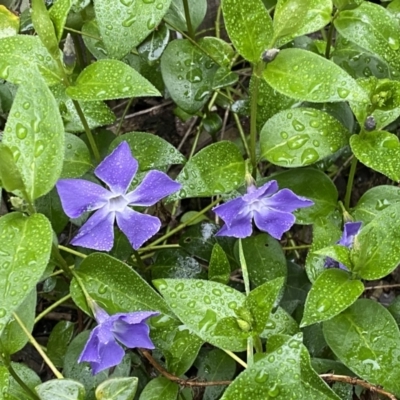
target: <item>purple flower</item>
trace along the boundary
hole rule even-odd
[[[114,220],[128,238],[133,248],[137,249],[160,229],[161,223],[157,217],[143,214],[133,210],[128,206],[152,206],[160,200],[181,188],[180,184],[170,179],[165,173],[155,170],[149,172],[138,186],[133,191],[126,193],[138,169],[138,162],[132,156],[129,146],[126,142],[121,142],[97,167],[94,172],[97,177],[109,186],[109,190],[95,183],[80,179],[60,179],[56,186],[65,213],[71,218],[76,218],[88,211],[97,210],[80,229],[70,244],[103,251],[108,251],[112,249],[114,238]]]
[[[311,206],[314,204],[311,200],[298,196],[288,189],[279,190],[277,182],[273,180],[268,182],[259,188],[253,185],[248,186],[246,194],[214,208],[214,212],[225,221],[225,225],[218,231],[216,235],[221,236],[232,236],[238,238],[244,238],[252,235],[252,223],[253,217],[256,226],[262,231],[269,233],[273,238],[280,239],[284,232],[289,230],[295,222],[295,218],[291,213],[297,209]]]
[[[86,344],[77,362],[90,362],[92,369],[92,373],[96,374],[105,369],[118,365],[124,357],[125,352],[120,343],[129,348],[138,348],[154,349],[154,346],[149,336],[149,327],[144,321],[151,317],[160,313],[147,311],[126,313],[120,313],[110,316],[96,304],[95,308],[95,318],[98,324],[92,331]]]
[[[355,236],[358,234],[362,224],[362,222],[346,222],[344,226],[343,232],[341,238],[335,243],[345,247],[350,249],[352,248]],[[343,264],[336,261],[330,257],[327,257],[325,261],[325,267],[330,268],[338,267],[341,269],[348,271],[348,268]]]

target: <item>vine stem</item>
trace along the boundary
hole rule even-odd
[[[21,387],[30,397],[31,398],[35,400],[40,400],[40,398],[32,391],[30,387],[26,385],[24,381],[21,379],[12,366],[11,363],[4,363],[10,374]]]
[[[34,323],[35,324],[40,321],[43,317],[49,313],[63,303],[68,300],[72,297],[71,294],[68,294],[52,304],[52,305],[47,308],[35,318]]]
[[[61,250],[77,256],[81,258],[86,258],[87,256],[87,255],[62,245],[58,245],[58,248]]]
[[[356,157],[353,156],[348,179],[347,184],[345,198],[344,205],[347,211],[348,209],[349,211],[351,196],[354,180],[356,170],[358,161]]]
[[[13,316],[17,322],[28,338],[30,342],[40,355],[56,377],[58,378],[56,379],[64,379],[63,375],[60,373],[44,351],[39,344],[32,335],[21,320],[16,313],[13,313]]]
[[[247,369],[248,366],[246,362],[245,362],[235,354],[231,351],[225,349],[221,349],[227,354],[239,364],[243,366],[243,367]]]
[[[188,34],[191,39],[195,41],[196,40],[195,35],[195,33],[192,24],[189,7],[188,0],[183,0],[183,2],[185,17],[188,30]]]
[[[328,33],[327,40],[325,55],[325,58],[328,59],[330,58],[330,52],[333,38],[334,26],[333,22],[337,17],[339,15],[339,11],[336,11],[331,21]]]

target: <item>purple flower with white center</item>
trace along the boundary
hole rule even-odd
[[[94,305],[95,317],[98,324],[92,331],[86,344],[77,362],[90,362],[93,374],[97,374],[103,370],[118,365],[126,354],[120,343],[129,348],[139,348],[154,349],[154,346],[149,336],[149,328],[145,321],[149,318],[153,316],[159,315],[159,313],[146,311],[126,313],[120,313],[110,316],[99,306]]]
[[[259,188],[253,185],[247,186],[247,194],[227,202],[214,208],[213,211],[224,220],[225,224],[216,234],[218,236],[232,236],[238,238],[244,238],[252,235],[252,219],[260,230],[268,233],[273,237],[277,239],[281,239],[283,233],[289,230],[295,222],[295,218],[292,214],[296,209],[312,206],[314,202],[303,197],[298,196],[288,189],[279,190],[277,181],[273,180],[268,182]]]
[[[165,173],[155,170],[150,171],[133,191],[126,193],[138,169],[138,162],[132,155],[128,144],[124,141],[119,144],[97,167],[94,172],[99,179],[108,185],[109,190],[95,183],[80,179],[60,179],[56,185],[64,211],[71,218],[76,218],[88,211],[97,210],[81,228],[70,244],[102,251],[109,251],[113,248],[114,234],[114,220],[128,239],[135,251],[146,241],[158,232],[161,226],[160,220],[156,217],[134,211],[130,206],[139,206],[148,207],[153,205],[163,198],[179,190],[182,186],[168,177]]]
[[[345,247],[352,249],[355,236],[359,233],[362,223],[362,222],[346,222],[344,226],[343,232],[341,238],[335,243]],[[348,271],[348,268],[344,265],[334,260],[330,257],[327,257],[325,261],[325,267],[330,268],[338,267],[341,269]]]

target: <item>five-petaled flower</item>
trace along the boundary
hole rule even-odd
[[[149,336],[149,328],[145,321],[149,318],[160,314],[157,312],[144,311],[127,313],[120,313],[110,316],[99,306],[95,305],[94,308],[95,318],[98,324],[92,331],[86,344],[78,359],[78,362],[90,362],[92,369],[92,373],[96,374],[105,369],[118,365],[123,359],[125,352],[120,343],[129,348],[139,348],[154,349],[154,346]]]
[[[346,222],[344,226],[343,232],[341,237],[336,243],[336,244],[352,249],[355,237],[359,233],[362,223],[363,222]],[[338,267],[341,269],[348,271],[348,268],[344,265],[334,260],[330,257],[327,257],[325,261],[325,267],[330,268]]]
[[[128,144],[124,140],[94,170],[95,175],[102,181],[108,185],[109,190],[95,183],[81,179],[60,179],[56,186],[65,213],[71,218],[76,218],[88,211],[97,210],[81,228],[70,244],[107,252],[112,249],[114,238],[114,220],[127,237],[135,250],[160,230],[161,221],[156,217],[134,211],[130,206],[139,206],[148,207],[153,205],[163,198],[179,190],[182,186],[168,177],[165,173],[155,170],[150,171],[133,191],[126,193],[138,169],[138,162],[132,155]]]
[[[218,236],[232,236],[238,238],[244,238],[252,235],[252,223],[253,217],[256,226],[262,231],[269,233],[273,238],[280,239],[284,232],[289,230],[295,222],[295,217],[292,213],[297,209],[311,206],[314,204],[311,200],[298,196],[288,189],[279,190],[277,181],[273,180],[268,182],[259,188],[252,184],[247,187],[247,193],[224,204],[218,206],[213,209],[216,214],[224,220],[225,224],[217,233]]]

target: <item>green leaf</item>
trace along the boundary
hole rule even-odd
[[[182,322],[202,339],[216,346],[227,350],[236,351],[243,351],[246,347],[246,339],[248,334],[240,329],[237,322],[238,318],[237,311],[243,308],[246,297],[242,293],[222,284],[216,282],[193,279],[160,279],[153,282],[171,308]]]
[[[261,338],[269,339],[272,335],[279,335],[283,334],[292,336],[299,332],[299,327],[297,323],[282,307],[278,307],[276,311],[270,314],[263,331],[260,335]]]
[[[358,221],[362,221],[364,226],[369,223],[385,209],[391,205],[400,202],[400,188],[394,186],[384,185],[380,185],[370,189],[362,195],[352,213],[354,220]]]
[[[226,29],[233,44],[239,53],[247,60],[253,63],[257,63],[261,60],[261,56],[263,52],[272,46],[273,28],[272,20],[261,0],[253,0],[236,2],[236,0],[222,0],[222,7]]]
[[[364,0],[333,0],[333,2],[336,8],[340,10],[340,11],[353,9],[356,8],[363,3]]]
[[[32,8],[31,17],[34,28],[41,41],[47,49],[52,57],[56,60],[60,60],[60,51],[58,45],[58,41],[54,27],[46,7],[46,3],[41,0],[32,0]]]
[[[17,165],[12,152],[7,146],[0,142],[0,182],[2,187],[9,192],[19,191],[24,194],[26,189],[20,172]]]
[[[95,392],[97,400],[133,400],[137,390],[138,384],[138,377],[128,377],[126,378],[115,378],[106,380],[97,387]]]
[[[231,270],[230,264],[226,254],[221,246],[217,243],[214,244],[209,265],[208,273],[208,277],[210,281],[214,281],[222,283],[226,285],[229,281]]]
[[[49,14],[50,18],[53,22],[56,34],[58,41],[60,41],[62,37],[65,24],[70,10],[72,6],[73,0],[57,0],[50,9]]]
[[[320,249],[316,251],[314,251],[316,254],[331,258],[342,264],[348,268],[352,270],[353,268],[352,269],[353,264],[351,258],[351,253],[350,249],[345,246],[336,244],[331,246]]]
[[[41,384],[35,388],[35,389],[41,400],[85,400],[85,390],[84,386],[80,383],[76,381],[67,379],[54,379]]]
[[[0,260],[0,265],[2,265],[2,279],[0,279],[0,334],[1,334],[12,315],[23,302],[37,284],[47,265],[51,253],[52,235],[52,230],[49,221],[42,214],[37,214],[27,217],[20,213],[10,213],[0,218],[0,239],[1,243]],[[10,278],[14,276],[23,276],[23,278],[17,280]]]
[[[152,32],[161,21],[170,6],[171,0],[158,0],[157,4],[153,1],[141,1],[127,0],[110,2],[107,0],[95,0],[94,5],[99,31],[109,57],[112,58],[120,59],[126,55]]]
[[[20,22],[19,17],[7,9],[4,5],[0,5],[0,39],[6,37],[13,36],[17,34],[19,30]]]
[[[106,254],[100,253],[93,253],[82,261],[76,273],[85,287],[90,296],[105,309],[110,315],[119,312],[127,312],[147,310],[150,311],[160,311],[161,313],[173,316],[173,314],[165,302],[140,275],[126,264]],[[84,296],[77,281],[73,279],[71,285],[71,295],[77,305],[86,312],[88,312],[86,301]]]
[[[29,202],[47,193],[53,188],[61,173],[64,153],[64,129],[61,117],[55,100],[43,79],[35,70],[24,73],[29,78],[18,89],[4,132],[3,141],[13,152],[14,159],[23,179]]]
[[[334,21],[335,27],[341,35],[345,38],[377,56],[383,61],[388,63],[393,70],[391,72],[394,77],[400,78],[400,34],[398,28],[398,22],[394,16],[382,6],[367,2],[363,2],[360,6],[354,9],[342,11]]]
[[[362,282],[358,280],[353,280],[348,272],[338,269],[328,269],[321,273],[313,285],[307,297],[303,318],[301,324],[302,327],[326,320],[330,319],[344,310],[354,303],[364,290],[364,286]]]
[[[266,234],[260,234],[255,236],[251,236],[240,240],[242,240],[243,251],[247,266],[250,280],[255,286],[259,286],[267,282],[280,277],[286,277],[287,273],[286,259],[281,246],[277,240]],[[236,244],[235,248],[238,255],[238,244]]]
[[[250,292],[245,301],[245,306],[251,313],[254,320],[252,325],[253,327],[252,331],[256,334],[261,334],[265,328],[273,307],[282,288],[285,279],[281,277],[267,282],[259,286]]]
[[[89,150],[84,141],[75,135],[66,132],[65,137],[65,150],[63,167],[60,178],[76,178],[81,176],[91,168],[93,167]]]
[[[212,87],[214,76],[219,66],[210,58],[203,53],[199,48],[195,46],[186,38],[181,40],[174,40],[169,43],[161,58],[161,71],[164,82],[172,98],[177,105],[189,114],[193,114],[204,106],[212,94]],[[207,41],[206,37],[203,41]]]
[[[219,65],[230,69],[231,63],[235,55],[235,51],[230,44],[219,38],[210,36],[210,37],[201,38],[198,43],[206,54],[213,58]]]
[[[287,96],[304,101],[315,102],[339,102],[348,101],[361,102],[368,104],[369,100],[367,95],[358,85],[354,79],[338,66],[332,62],[318,55],[306,50],[292,48],[282,50],[273,61],[267,64],[263,74],[265,80],[276,90]]]
[[[73,337],[74,331],[74,324],[68,321],[59,321],[54,327],[51,332],[49,338],[47,345],[47,354],[52,362],[57,367],[62,367],[64,363],[64,359],[67,348],[69,343]]]
[[[41,380],[37,374],[31,369],[24,364],[20,363],[12,362],[11,365],[15,372],[19,377],[25,384],[26,386],[30,388],[32,392],[35,392],[35,387],[41,384]],[[7,394],[9,400],[15,400],[26,399],[26,392],[15,379],[12,375],[10,375],[9,382],[9,388]]]
[[[263,127],[261,131],[260,141],[262,157],[276,165],[287,167],[296,167],[310,165],[336,152],[348,144],[349,132],[339,121],[328,114],[322,111],[310,108],[305,108],[301,107],[282,111],[270,118]]]
[[[237,146],[231,142],[225,141],[220,142],[210,145],[203,149],[192,157],[184,167],[176,179],[176,181],[182,184],[182,189],[168,198],[174,200],[181,198],[196,197],[206,197],[229,192],[243,184],[245,176],[245,163],[241,154]]]
[[[66,90],[67,95],[76,100],[94,101],[145,96],[159,96],[160,94],[156,88],[147,80],[132,68],[120,61],[107,59],[108,60],[100,60],[90,65],[83,70],[78,77],[74,86],[70,86]]]
[[[10,374],[8,370],[5,366],[0,365],[0,386],[2,389],[3,393],[9,393],[9,380]],[[1,6],[0,8],[1,10]]]
[[[170,36],[170,32],[165,24],[161,24],[158,28],[149,35],[140,45],[137,50],[142,59],[147,61],[150,65],[151,64],[158,60],[161,56],[167,45],[169,41]]]
[[[371,222],[367,226],[363,227],[357,237],[357,247],[355,244],[352,255],[354,266],[353,271],[359,274],[361,278],[369,280],[380,279],[391,273],[400,264],[400,231],[398,227],[398,222],[400,219],[400,204],[397,203],[386,208]]]
[[[82,34],[83,32],[82,38],[87,48],[93,56],[97,59],[103,59],[108,58],[108,54],[103,41],[100,34],[97,21],[96,19],[92,19],[85,22],[82,26]]]
[[[183,2],[182,0],[172,0],[171,4],[164,18],[167,23],[171,23],[172,26],[182,31],[188,31]],[[188,5],[190,18],[193,29],[197,30],[206,15],[207,9],[207,0],[187,0]]]
[[[8,355],[14,354],[20,350],[27,344],[29,339],[16,320],[12,316],[10,320],[7,324],[0,338],[0,347],[2,352],[4,352]],[[23,301],[15,311],[15,312],[21,320],[29,332],[33,331],[36,309],[36,303],[37,293],[34,288],[25,298]]]
[[[143,132],[129,132],[115,139],[110,146],[110,150],[112,150],[118,146],[122,141],[126,141],[129,145],[133,156],[139,161],[139,171],[146,171],[151,169],[155,169],[173,164],[181,164],[186,161],[185,157],[173,146],[168,142],[159,136]]]
[[[37,36],[20,35],[0,39],[0,77],[8,81],[16,84],[20,84],[26,80],[27,72],[37,67],[44,78],[49,85],[60,83],[62,79],[62,75],[56,62],[50,55],[48,51],[43,45]]]
[[[358,135],[353,135],[350,139],[350,146],[355,156],[365,165],[385,175],[396,182],[400,182],[400,166],[398,162],[400,155],[400,145],[398,137],[394,134],[384,131],[374,131],[370,132],[363,132]]]
[[[367,299],[359,299],[356,303],[336,317],[323,323],[323,332],[328,345],[339,359],[356,374],[372,384],[382,386],[386,390],[400,397],[400,372],[397,367],[400,356],[400,338],[399,329],[394,319],[384,306],[374,301]]]
[[[277,181],[280,189],[287,188],[291,190],[298,195],[306,197],[314,202],[313,206],[298,210],[294,214],[296,218],[296,224],[312,224],[319,218],[323,218],[329,215],[337,208],[338,192],[335,185],[327,175],[321,171],[313,168],[304,168],[299,169],[284,171],[273,175],[269,178]]]
[[[164,377],[157,377],[149,382],[144,389],[140,395],[139,400],[158,400],[161,398],[164,400],[176,400],[179,390],[179,386],[175,383],[171,381]]]

